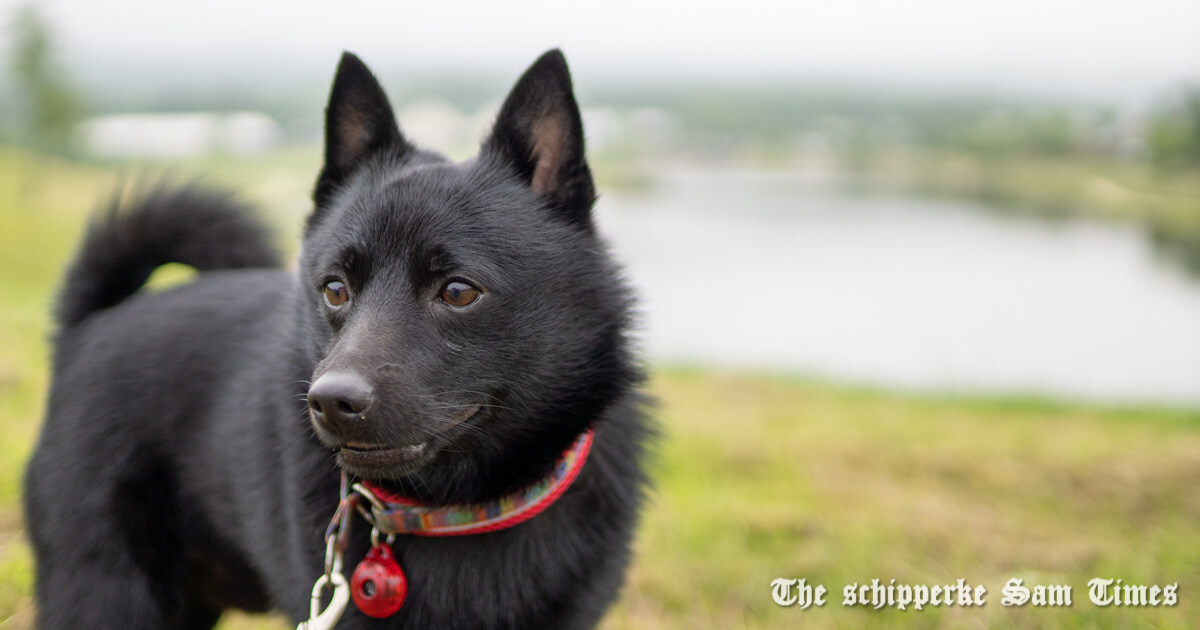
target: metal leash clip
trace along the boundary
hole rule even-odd
[[[343,614],[350,599],[350,592],[349,585],[339,569],[320,576],[314,586],[311,597],[310,608],[310,618],[297,626],[297,630],[332,630]],[[322,612],[321,605],[323,592],[327,586],[333,589],[332,599]],[[339,561],[341,556],[340,551],[336,556]]]
[[[342,573],[343,563],[343,553],[349,533],[349,525],[356,501],[351,501],[349,497],[347,476],[343,472],[339,506],[325,534],[326,546],[324,573],[316,580],[311,594],[309,619],[298,624],[297,630],[332,630],[343,614],[350,600],[350,586]],[[327,587],[332,590],[332,597],[325,609],[321,611],[322,596]]]

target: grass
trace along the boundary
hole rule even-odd
[[[1178,582],[1181,594],[1200,588],[1200,536],[1194,526],[1200,516],[1200,414],[1165,410],[1107,410],[1061,404],[903,396],[758,375],[665,371],[654,382],[667,432],[659,462],[659,488],[638,544],[638,560],[622,605],[609,619],[608,628],[771,628],[803,623],[813,627],[1185,627],[1200,614],[1200,602],[1183,597],[1175,610],[1097,609],[1086,601],[1086,581],[1102,576],[1152,584]],[[843,586],[876,578],[914,584],[943,584],[959,578],[988,587],[991,602],[984,608],[868,612],[841,607]],[[999,607],[999,590],[1011,576],[1032,582],[1073,584],[1076,605],[1066,612]],[[819,610],[780,609],[770,602],[768,584],[775,577],[802,577],[831,589],[831,603]]]
[[[1123,162],[1110,159],[1071,157],[995,157],[988,159],[963,153],[906,150],[882,153],[864,164],[863,176],[871,183],[886,187],[907,187],[917,193],[965,196],[1005,207],[1057,215],[1076,214],[1161,222],[1168,226],[1193,228],[1200,224],[1200,174],[1193,170],[1156,168],[1144,162]]]
[[[657,484],[636,543],[636,560],[620,600],[601,626],[606,630],[815,627],[988,628],[1189,628],[1200,613],[1200,411],[1145,408],[1109,408],[1041,400],[916,396],[768,375],[662,366],[651,381],[664,431],[653,464]],[[48,316],[54,286],[89,210],[118,180],[107,171],[0,148],[0,386],[0,562],[0,628],[31,628],[33,560],[23,536],[19,482],[40,423],[47,383]],[[251,199],[270,203],[287,239],[306,208],[307,180],[293,174],[307,158],[293,155],[253,165],[223,159],[204,165],[214,179],[243,185]],[[983,608],[944,607],[913,611],[847,609],[841,605],[842,587],[874,578],[911,584],[945,584],[961,578],[989,589]],[[1086,583],[1095,576],[1154,585],[1178,583],[1179,603],[1171,608],[1098,608],[1087,600]],[[1074,605],[1066,609],[1008,608],[1000,605],[1000,588],[1013,576],[1032,584],[1072,584]],[[802,611],[772,604],[770,582],[777,577],[805,578],[830,589],[826,606]],[[226,629],[285,629],[281,620],[231,615],[222,623]]]

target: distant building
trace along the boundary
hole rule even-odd
[[[182,158],[215,153],[228,153],[238,155],[253,155],[268,151],[279,145],[282,136],[280,125],[263,113],[244,111],[225,113],[206,112],[126,114],[100,116],[86,120],[77,127],[75,133],[76,141],[81,148],[92,155],[105,158]]]

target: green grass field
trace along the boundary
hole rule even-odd
[[[621,599],[602,625],[607,630],[822,627],[981,628],[1194,628],[1200,619],[1200,410],[1118,409],[1037,400],[915,396],[767,375],[666,367],[655,370],[652,383],[663,431],[653,465],[657,483],[638,537],[636,561]],[[119,181],[113,173],[0,148],[0,453],[0,628],[31,628],[33,560],[24,539],[20,502],[21,476],[38,429],[47,385],[48,321],[54,286],[89,211]],[[197,166],[217,180],[244,186],[249,199],[269,203],[284,240],[292,237],[306,206],[307,174],[315,171],[315,156],[295,154],[256,165],[221,159]],[[872,611],[842,607],[842,587],[874,578],[908,584],[947,584],[961,578],[988,588],[986,607]],[[1097,607],[1088,601],[1087,582],[1094,577],[1120,578],[1126,583],[1179,586],[1176,607]],[[1074,605],[1060,609],[1000,606],[1001,588],[1013,576],[1032,584],[1071,584]],[[829,588],[828,603],[821,609],[780,608],[771,601],[771,580],[781,577],[803,578]],[[285,628],[281,621],[231,615],[225,628]]]

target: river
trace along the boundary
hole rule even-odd
[[[789,173],[681,169],[662,173],[648,191],[605,194],[597,205],[597,219],[640,296],[640,341],[656,362],[713,365],[787,372],[856,383],[914,390],[1035,395],[1113,402],[1200,404],[1200,282],[1162,260],[1142,231],[1131,225],[1083,220],[1048,221],[994,211],[978,204],[954,201],[851,195]]]

